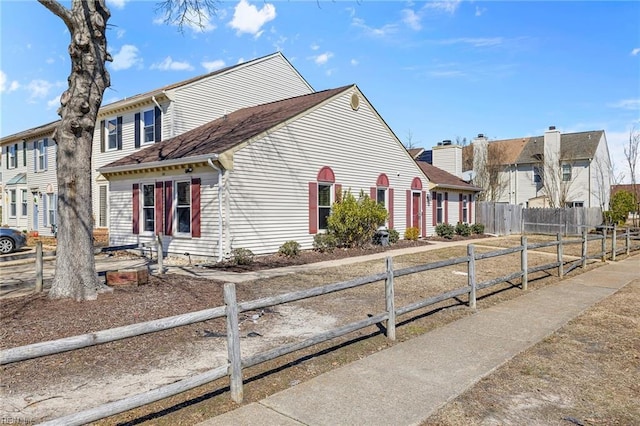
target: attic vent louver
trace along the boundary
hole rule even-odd
[[[352,109],[355,111],[356,110],[358,110],[359,106],[359,98],[357,94],[355,93],[354,92],[351,96],[350,104]]]

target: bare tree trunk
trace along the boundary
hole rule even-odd
[[[94,299],[101,285],[96,272],[94,256],[93,233],[91,162],[93,135],[98,112],[105,89],[110,86],[110,78],[105,66],[107,60],[111,59],[108,53],[105,31],[110,14],[104,0],[72,0],[71,9],[67,9],[55,0],[38,0],[46,7],[65,22],[71,34],[69,49],[71,64],[71,72],[68,79],[69,87],[61,96],[59,113],[61,120],[52,137],[58,145],[57,156],[57,180],[59,193],[57,211],[59,222],[57,237],[58,244],[55,277],[48,297],[55,298],[74,298],[79,300]]]

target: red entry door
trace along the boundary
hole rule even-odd
[[[420,208],[421,194],[418,192],[412,192],[412,227],[420,229]]]

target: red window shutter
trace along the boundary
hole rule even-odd
[[[463,201],[463,196],[461,192],[459,195],[459,222],[463,222]]]
[[[165,235],[172,235],[173,215],[173,194],[172,196],[173,182],[171,181],[166,181],[164,184],[164,208],[165,216],[164,220],[165,228]]]
[[[427,236],[427,191],[422,191],[422,236],[425,237]]]
[[[197,238],[201,237],[201,215],[200,190],[201,178],[193,178],[191,182],[191,200],[192,204],[191,209],[191,233],[192,237]]]
[[[432,192],[432,224],[434,227],[437,226],[437,194],[434,190],[434,192]]]
[[[309,207],[309,234],[316,234],[318,231],[318,206],[317,208],[318,193],[317,182],[309,182],[308,185]]]
[[[411,207],[411,191],[407,189],[406,194],[406,228],[410,228],[412,226],[411,221],[411,214],[412,216]]]
[[[154,196],[155,200],[155,231],[156,235],[162,234],[163,230],[163,182],[155,182],[155,192]]]
[[[341,202],[342,200],[342,185],[340,184],[335,184],[335,202]]]
[[[370,187],[370,197],[372,200],[377,201],[377,188],[375,187]]]
[[[139,211],[140,207],[139,202],[139,184],[133,184],[132,205],[133,211],[133,215],[132,224],[133,228],[132,230],[133,234],[139,234]]]
[[[444,223],[449,223],[448,218],[448,192],[445,192],[444,195]]]
[[[394,190],[391,188],[389,188],[389,204],[388,208],[389,218],[388,222],[389,224],[389,228],[392,229],[394,228],[394,219],[393,221],[394,215]]]

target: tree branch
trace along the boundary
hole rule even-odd
[[[56,0],[38,0],[40,3],[54,14],[62,19],[65,24],[72,35],[74,31],[74,24],[71,12],[63,6]]]

